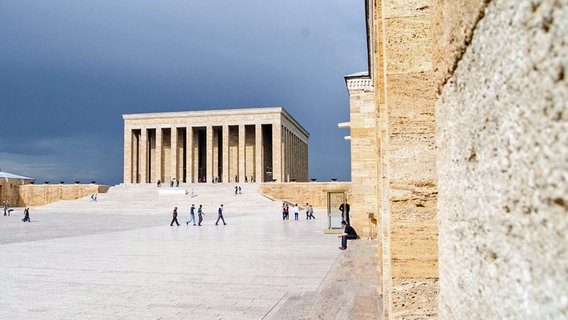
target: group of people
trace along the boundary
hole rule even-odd
[[[357,234],[355,230],[347,221],[343,220],[341,223],[343,229],[342,233],[337,236],[341,239],[341,243],[340,250],[347,250],[347,239],[357,239]],[[200,204],[197,210],[198,220],[195,215],[196,210],[195,203],[190,206],[189,220],[185,222],[188,226],[191,222],[195,226],[202,226],[204,212],[203,209],[203,205]],[[224,207],[221,203],[217,211],[218,215],[215,224],[216,226],[221,220],[224,226],[226,224],[223,213]],[[181,225],[178,221],[178,207],[174,207],[172,214],[172,218],[170,226],[174,226],[174,222],[177,226]],[[306,202],[306,220],[316,218],[313,214],[313,206]],[[282,208],[283,220],[289,220],[289,205],[284,201]],[[349,219],[349,205],[344,205],[342,204],[340,208],[346,219]],[[299,220],[300,207],[296,203],[293,208],[295,221]],[[24,210],[25,215],[24,219],[29,220],[29,209]],[[240,188],[235,187],[235,195]]]
[[[251,183],[255,182],[255,179],[253,175],[250,176],[250,178],[245,175],[244,178],[244,182],[246,183],[251,182]],[[235,175],[234,180],[234,182],[239,182],[239,178],[238,175]]]
[[[203,205],[202,207],[201,203],[197,209],[198,220],[196,220],[195,213],[196,209],[193,203],[190,208],[190,217],[188,221],[186,221],[186,226],[193,222],[193,226],[202,226],[203,216],[205,214],[203,210]],[[223,221],[223,225],[227,224],[225,221],[223,214],[223,204],[220,205],[217,211],[218,215],[215,225],[218,225],[219,221]],[[177,218],[178,216],[178,207],[174,207],[172,214],[172,219],[170,225],[172,227],[174,223],[178,226],[180,225]]]
[[[180,187],[179,186],[180,181],[175,178],[172,178],[170,181],[170,187],[174,187],[174,184],[176,187]],[[161,186],[161,181],[159,178],[156,183],[157,187],[160,188]]]
[[[7,200],[3,202],[4,212],[4,216],[10,216],[12,211],[14,210],[9,207],[9,201]],[[24,216],[22,219],[23,222],[31,222],[30,218],[29,209],[30,208],[25,208],[23,212]]]
[[[289,220],[289,211],[290,209],[288,203],[284,202],[283,201],[282,208],[282,219],[285,220]],[[315,219],[315,217],[313,214],[313,206],[308,203],[306,203],[305,211],[306,215],[306,220],[310,219]],[[293,208],[294,216],[294,220],[297,221],[299,220],[299,216],[300,208],[296,203]]]

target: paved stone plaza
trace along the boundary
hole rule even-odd
[[[116,203],[121,199],[111,192],[102,194],[96,204],[84,199],[31,209],[31,223],[21,222],[21,209],[17,209],[10,217],[0,217],[0,278],[2,296],[1,319],[267,319],[294,318],[283,311],[290,297],[312,297],[336,261],[344,253],[338,250],[338,240],[335,236],[321,234],[326,224],[322,214],[315,220],[287,221],[281,221],[280,204],[250,193],[246,199],[252,205],[249,212],[245,212],[241,196],[228,197],[230,191],[224,190],[227,226],[214,226],[216,207],[208,206],[203,227],[186,226],[188,201],[214,201],[217,196],[208,190],[210,198],[189,195],[181,198],[156,198],[153,208],[127,210]],[[180,226],[169,227],[172,207],[157,208],[162,204],[180,201]],[[107,207],[109,203],[117,207],[116,213]]]

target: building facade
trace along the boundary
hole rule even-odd
[[[378,188],[379,160],[377,156],[379,149],[378,122],[378,111],[375,105],[375,88],[368,72],[364,72],[346,76],[345,79],[350,99],[350,117],[349,122],[340,123],[339,128],[349,128],[351,134],[345,138],[351,141],[351,200],[351,224],[362,234],[374,239],[377,237],[376,228],[379,210],[378,203]]]
[[[207,182],[217,181],[230,183],[239,182],[273,182],[308,181],[308,144],[309,134],[283,107],[272,108],[260,108],[133,114],[123,115],[124,123],[124,183],[151,183],[175,180],[188,183]]]

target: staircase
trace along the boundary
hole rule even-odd
[[[250,214],[254,212],[255,208],[264,208],[272,206],[275,213],[280,211],[279,202],[266,198],[258,193],[259,184],[255,183],[240,184],[242,194],[235,195],[235,184],[197,184],[182,184],[178,187],[163,186],[159,188],[154,184],[121,184],[110,188],[107,193],[98,194],[96,203],[88,196],[80,199],[59,201],[37,208],[42,211],[49,212],[71,213],[75,212],[84,214],[89,212],[116,214],[163,214],[171,211],[177,206],[180,213],[187,213],[192,203],[197,207],[202,203],[205,214],[215,214],[219,205],[224,203],[224,209],[232,215]],[[187,194],[160,194],[159,190],[186,190]]]

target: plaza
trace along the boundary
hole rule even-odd
[[[280,203],[256,194],[257,184],[242,184],[242,195],[235,195],[230,185],[221,184],[211,185],[192,184],[180,186],[189,190],[188,195],[160,195],[153,184],[113,186],[106,194],[99,194],[96,203],[87,197],[78,200],[58,202],[31,210],[31,223],[22,223],[20,207],[9,217],[2,217],[0,225],[0,261],[3,301],[0,318],[13,319],[311,319],[324,312],[349,316],[356,303],[371,301],[370,314],[377,314],[377,299],[354,299],[360,287],[376,295],[378,290],[375,286],[349,284],[349,273],[337,268],[352,251],[341,252],[337,248],[339,241],[335,236],[321,233],[326,225],[324,210],[316,210],[317,220],[281,220]],[[206,215],[202,228],[186,224],[191,203],[204,205]],[[376,244],[361,239],[360,243],[353,242],[349,249],[376,252]],[[225,207],[226,226],[215,226],[216,210],[222,200]],[[180,226],[169,227],[173,206],[178,206]],[[338,284],[347,286],[343,296],[340,290],[325,291],[326,283],[329,289]],[[365,306],[359,306],[357,312],[365,312]],[[325,301],[332,304],[335,309],[328,307]]]

